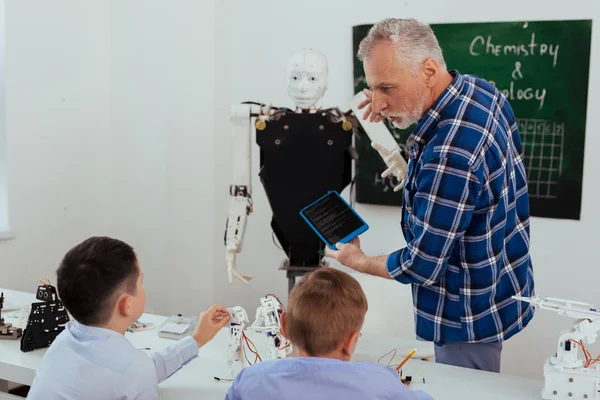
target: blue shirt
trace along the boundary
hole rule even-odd
[[[82,325],[71,321],[67,325],[65,330],[59,334],[46,353],[37,370],[28,398],[33,400],[40,399],[82,400],[109,399],[127,400],[132,399],[158,399],[158,384],[176,371],[185,363],[198,355],[198,346],[194,339],[189,336],[150,356],[135,348],[123,335],[111,330]]]
[[[334,359],[324,358],[288,358],[277,360],[270,360],[253,365],[242,370],[237,376],[227,394],[225,400],[238,400],[255,399],[268,400],[272,399],[285,400],[329,400],[333,399],[354,400],[362,400],[366,399],[377,400],[389,399],[400,400],[433,400],[430,396],[421,391],[413,391],[400,382],[398,374],[392,369],[382,365],[363,362],[346,362]]]
[[[495,342],[505,340],[524,328],[533,316],[533,306],[511,299],[512,295],[534,296],[533,270],[529,252],[530,240],[530,212],[523,150],[514,114],[506,98],[494,87],[483,79],[450,71],[454,79],[418,124],[408,141],[410,149],[409,165],[403,196],[402,230],[408,246],[391,254],[387,260],[388,271],[399,283],[412,284],[417,338],[436,342]]]

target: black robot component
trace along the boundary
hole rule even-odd
[[[297,276],[301,276],[323,265],[324,244],[311,228],[303,220],[299,213],[301,209],[333,189],[340,193],[351,183],[352,175],[353,149],[352,145],[353,123],[337,109],[332,109],[308,113],[281,109],[266,122],[258,121],[256,128],[256,141],[260,148],[260,170],[259,175],[273,213],[271,224],[272,229],[288,258],[280,268],[286,270],[291,289]]]
[[[42,302],[32,303],[27,325],[23,333],[21,340],[21,351],[28,352],[36,349],[48,347],[64,329],[69,319],[68,313],[57,295],[56,289],[49,284],[43,284],[38,287],[36,298]]]

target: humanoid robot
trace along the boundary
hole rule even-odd
[[[227,350],[225,356],[232,377],[235,377],[235,362],[242,362],[242,369],[250,364],[246,363],[242,340],[244,337],[244,331],[247,323],[249,322],[247,314],[244,308],[236,306],[229,309],[228,310],[230,314],[229,328],[230,332],[230,338]]]
[[[269,345],[269,359],[278,359],[287,357],[291,352],[292,349],[290,341],[282,335],[280,317],[284,310],[283,306],[276,296],[272,295],[267,295],[260,299],[261,304],[256,311],[255,321],[247,330],[266,334]],[[228,309],[231,318],[229,323],[230,333],[230,340],[225,356],[232,377],[235,377],[235,364],[240,361],[242,369],[249,365],[249,360],[244,348],[245,344],[248,348],[250,341],[245,333],[248,317],[245,309],[239,306]],[[256,358],[260,359],[259,353],[255,353]]]
[[[263,104],[247,102],[232,107],[233,136],[232,141],[233,169],[233,182],[230,188],[231,202],[225,233],[226,261],[230,284],[233,276],[247,284],[252,277],[239,273],[236,268],[236,255],[241,251],[248,216],[252,211],[251,168],[251,140],[254,130],[260,150],[260,177],[273,213],[271,227],[287,257],[282,263],[280,269],[286,271],[289,282],[289,291],[294,286],[296,278],[325,265],[323,250],[325,245],[299,215],[300,210],[333,189],[340,193],[352,182],[353,162],[356,157],[353,145],[353,134],[360,124],[389,168],[381,175],[385,177],[393,175],[399,183],[404,179],[407,167],[405,159],[401,156],[399,147],[383,123],[376,123],[356,117],[358,103],[366,97],[361,91],[353,100],[354,108],[344,113],[338,107],[323,109],[316,105],[327,89],[327,60],[323,54],[313,49],[302,49],[292,55],[289,64],[288,93],[295,103],[295,109],[268,106]]]

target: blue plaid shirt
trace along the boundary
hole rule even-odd
[[[405,187],[401,227],[408,246],[393,253],[387,259],[388,272],[399,282],[412,285],[417,338],[437,342],[494,342],[506,340],[524,328],[534,315],[533,308],[530,304],[513,300],[512,295],[534,296],[533,270],[529,252],[529,228],[530,222],[528,193],[521,141],[513,112],[505,97],[484,79],[451,71],[454,79],[419,123],[409,138],[410,155]]]

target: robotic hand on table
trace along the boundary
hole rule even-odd
[[[383,178],[393,175],[399,183],[394,190],[398,191],[402,187],[407,168],[399,146],[388,129],[381,121],[375,122],[356,116],[364,114],[357,108],[371,101],[360,91],[351,101],[351,110],[343,113],[338,107],[323,109],[315,106],[325,93],[327,86],[327,61],[324,55],[314,49],[302,49],[292,56],[289,63],[288,93],[296,105],[294,110],[257,103],[248,102],[233,106],[231,112],[233,181],[230,187],[231,200],[225,235],[226,260],[229,282],[236,278],[246,284],[252,277],[238,272],[236,268],[236,257],[241,252],[248,218],[253,211],[251,180],[252,153],[252,136],[256,135],[256,141],[260,148],[260,177],[273,212],[271,227],[287,257],[280,268],[287,271],[291,289],[297,277],[324,265],[323,254],[324,245],[298,214],[301,209],[328,192],[334,190],[340,193],[352,182],[353,160],[357,158],[352,142],[352,136],[359,123],[388,167],[382,174]]]
[[[265,333],[269,342],[269,359],[275,359],[284,358],[291,353],[292,349],[291,344],[287,338],[285,338],[281,332],[281,326],[280,317],[284,310],[283,306],[276,296],[272,295],[268,295],[260,299],[261,304],[256,311],[256,317],[254,323],[246,329],[259,333]],[[244,346],[255,356],[254,362],[262,360],[252,341],[246,336],[245,332],[248,321],[248,317],[244,308],[238,306],[228,309],[231,317],[230,322],[230,342],[225,357],[232,376],[235,377],[235,362],[241,362],[241,369],[252,364],[249,359]]]
[[[600,357],[592,358],[585,346],[595,342],[600,328],[600,313],[592,304],[555,298],[526,297],[512,296],[517,300],[530,303],[538,308],[554,311],[558,314],[577,319],[573,327],[561,333],[558,339],[557,350],[555,354],[547,359],[544,365],[545,386],[541,394],[543,399],[600,399],[600,364],[596,364]]]

